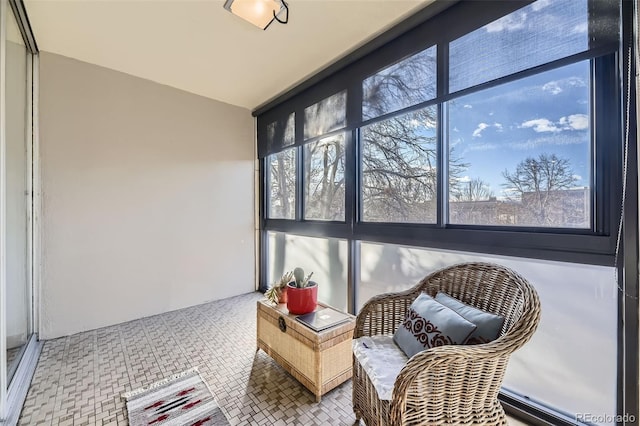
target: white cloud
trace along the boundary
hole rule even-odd
[[[561,81],[572,87],[586,87],[587,83],[584,79],[577,77],[573,76],[575,77],[570,77]]]
[[[552,81],[543,85],[542,90],[545,91],[549,92],[553,95],[556,95],[562,92],[563,90],[560,86],[557,81]]]
[[[459,129],[456,127],[455,126],[452,130],[455,132],[459,132]]]
[[[580,175],[575,174],[571,176],[573,177],[573,179],[577,181],[581,181],[582,180],[582,176]]]
[[[538,11],[550,5],[551,4],[551,0],[536,0],[531,6],[532,10],[534,11]]]
[[[496,131],[501,132],[503,131],[503,126],[501,123],[495,122],[492,124],[486,124],[488,123],[480,122],[477,127],[472,134],[473,137],[482,137],[482,133],[485,129],[492,128],[492,127],[496,129]]]
[[[466,183],[471,181],[471,178],[468,176],[464,176],[455,180],[457,180],[457,182]]]
[[[531,128],[536,132],[541,133],[548,132],[555,133],[563,131],[586,130],[589,128],[589,117],[584,114],[573,114],[568,116],[562,117],[556,122],[550,120],[545,118],[541,118],[525,121],[519,126],[522,128]]]
[[[582,34],[587,33],[588,29],[588,23],[584,22],[585,23],[582,23],[575,25],[571,32],[573,34]]]
[[[473,106],[469,104],[466,104],[462,107],[468,109],[474,108],[473,107]]]
[[[466,153],[472,151],[485,151],[494,150],[499,148],[499,145],[494,143],[479,143],[475,144],[471,144],[467,146],[462,154],[464,155]]]
[[[505,16],[485,26],[486,31],[490,33],[505,31],[513,31],[521,29],[525,27],[525,23],[527,19],[527,15],[526,12],[516,12]]]
[[[542,86],[542,90],[546,92],[550,92],[553,96],[563,92],[566,89],[576,87],[586,87],[587,83],[581,78],[573,76],[565,79],[550,81]]]
[[[587,115],[583,114],[574,114],[567,117],[562,117],[560,121],[565,120],[567,125],[566,129],[575,130],[585,130],[589,128],[589,119]]]
[[[577,87],[587,87],[587,83],[583,78],[577,77],[571,77],[567,78],[563,79],[565,80],[560,80],[568,86]]]
[[[545,146],[588,144],[590,139],[583,134],[572,132],[571,133],[563,132],[552,132],[548,133],[542,133],[534,138],[531,139],[515,141],[508,144],[510,148],[518,150],[530,150]]]
[[[558,132],[562,130],[556,126],[555,123],[545,118],[541,118],[539,119],[529,120],[522,123],[520,127],[525,128],[533,128],[534,131],[539,133],[546,132]]]
[[[473,137],[481,137],[482,131],[489,127],[490,126],[486,123],[480,122],[477,127],[472,134]]]

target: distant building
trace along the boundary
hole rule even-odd
[[[581,187],[564,190],[536,192],[524,192],[519,200],[511,199],[504,200],[492,197],[487,200],[469,201],[461,201],[451,200],[449,204],[449,219],[452,224],[487,225],[564,227],[575,228],[586,228],[590,227],[591,209],[591,193],[588,187]]]

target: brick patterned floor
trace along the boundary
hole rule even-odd
[[[17,357],[19,354],[22,348],[22,346],[20,346],[15,348],[7,349],[6,354],[6,358],[7,368],[10,368],[9,367]]]
[[[258,293],[253,293],[49,341],[45,343],[18,425],[128,425],[121,393],[144,386],[195,366],[199,369],[232,425],[353,425],[355,420],[351,407],[351,382],[347,382],[325,395],[320,403],[315,403],[314,396],[262,351],[256,352],[256,302],[263,296]]]

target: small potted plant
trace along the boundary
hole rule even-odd
[[[305,276],[304,270],[298,267],[294,269],[293,273],[294,281],[288,283],[287,287],[287,308],[290,313],[299,315],[308,313],[314,311],[317,305],[317,295],[318,287],[316,282],[310,280],[313,272]]]
[[[265,297],[270,301],[275,304],[282,303],[287,303],[287,284],[292,281],[294,275],[293,271],[288,271],[283,274],[279,281],[270,288],[265,292]]]

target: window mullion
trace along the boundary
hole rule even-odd
[[[448,221],[447,203],[448,193],[447,189],[448,183],[448,148],[446,127],[447,123],[446,107],[444,103],[439,103],[437,107],[437,178],[437,225],[440,227],[445,227]],[[448,92],[448,43],[440,43],[437,47],[437,98],[442,99]]]
[[[303,153],[304,117],[304,111],[301,107],[295,110],[295,142],[296,162],[295,160],[296,167],[295,210],[295,220],[299,222],[303,219],[304,193],[303,189],[304,171]]]
[[[347,127],[354,129],[346,133],[345,147],[346,151],[345,162],[345,222],[350,225],[352,234],[355,225],[359,217],[359,200],[361,192],[361,183],[359,178],[360,150],[358,149],[359,139],[359,129],[353,127],[362,121],[362,102],[363,96],[362,83],[358,81],[348,88],[347,101]]]
[[[448,223],[448,181],[449,169],[448,165],[449,157],[449,150],[447,140],[447,133],[446,128],[448,119],[447,114],[446,104],[438,104],[438,141],[437,145],[438,157],[437,200],[437,225],[442,228],[446,227]]]
[[[304,156],[304,145],[296,146],[296,190],[295,221],[302,221],[304,217],[304,183],[305,175],[303,154]]]

